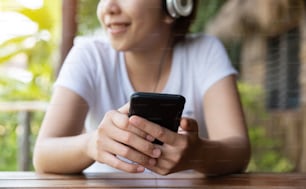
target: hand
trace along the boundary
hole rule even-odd
[[[89,155],[96,161],[107,164],[111,166],[120,170],[132,173],[143,172],[144,170],[144,166],[154,166],[156,163],[156,159],[154,159],[159,157],[161,153],[160,149],[156,148],[148,139],[150,139],[146,133],[134,127],[129,123],[129,119],[127,114],[129,106],[129,103],[121,108],[117,111],[109,111],[104,117],[89,143]],[[133,161],[129,163],[122,160],[117,157],[117,155]]]
[[[193,167],[196,162],[198,155],[197,153],[200,145],[201,145],[201,140],[198,135],[198,126],[196,121],[191,119],[186,118],[182,118],[180,124],[180,128],[178,133],[173,132],[156,124],[146,120],[137,116],[132,116],[129,121],[137,128],[149,134],[153,137],[163,142],[163,145],[156,145],[162,150],[162,154],[157,160],[157,165],[146,165],[146,169],[147,168],[153,171],[162,175],[166,175],[172,173],[193,168]]]

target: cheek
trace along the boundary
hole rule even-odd
[[[138,0],[137,2],[132,5],[134,6],[129,7],[129,9],[133,15],[133,16],[137,18],[150,19],[148,20],[160,19],[160,18],[163,14],[164,13],[162,9],[162,4],[160,1],[156,0]]]
[[[162,17],[159,11],[153,8],[146,8],[146,9],[139,11],[135,12],[135,20],[137,20],[141,27],[140,28],[144,27],[148,27],[152,29],[153,28],[159,27],[162,22]]]
[[[103,9],[101,3],[102,2],[100,2],[97,7],[96,14],[97,18],[101,25],[102,23],[103,25]]]

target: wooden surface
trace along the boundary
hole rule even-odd
[[[212,178],[205,178],[202,174],[194,173],[179,173],[166,176],[161,176],[150,174],[137,174],[115,173],[93,173],[81,175],[61,175],[39,174],[31,172],[0,172],[0,188],[193,188],[244,189],[256,189],[260,188],[275,189],[302,189],[306,188],[306,174],[290,173],[292,174],[261,173],[256,173],[236,174],[228,176]]]

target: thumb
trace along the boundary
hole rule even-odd
[[[124,114],[128,114],[129,112],[130,103],[129,102],[127,103],[118,109],[119,112]]]
[[[192,132],[198,132],[199,128],[198,130],[198,125],[196,121],[196,120],[188,118],[182,118],[180,122],[180,126],[183,131]]]

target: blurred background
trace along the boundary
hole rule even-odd
[[[239,87],[247,120],[252,147],[252,158],[247,171],[256,172],[306,172],[306,49],[306,27],[305,0],[201,0],[198,15],[190,32],[201,32],[219,37],[223,42],[234,65],[239,71]],[[33,170],[32,161],[32,150],[38,131],[52,91],[52,85],[66,55],[76,38],[102,35],[95,13],[98,0],[62,0],[0,0],[0,171]]]

